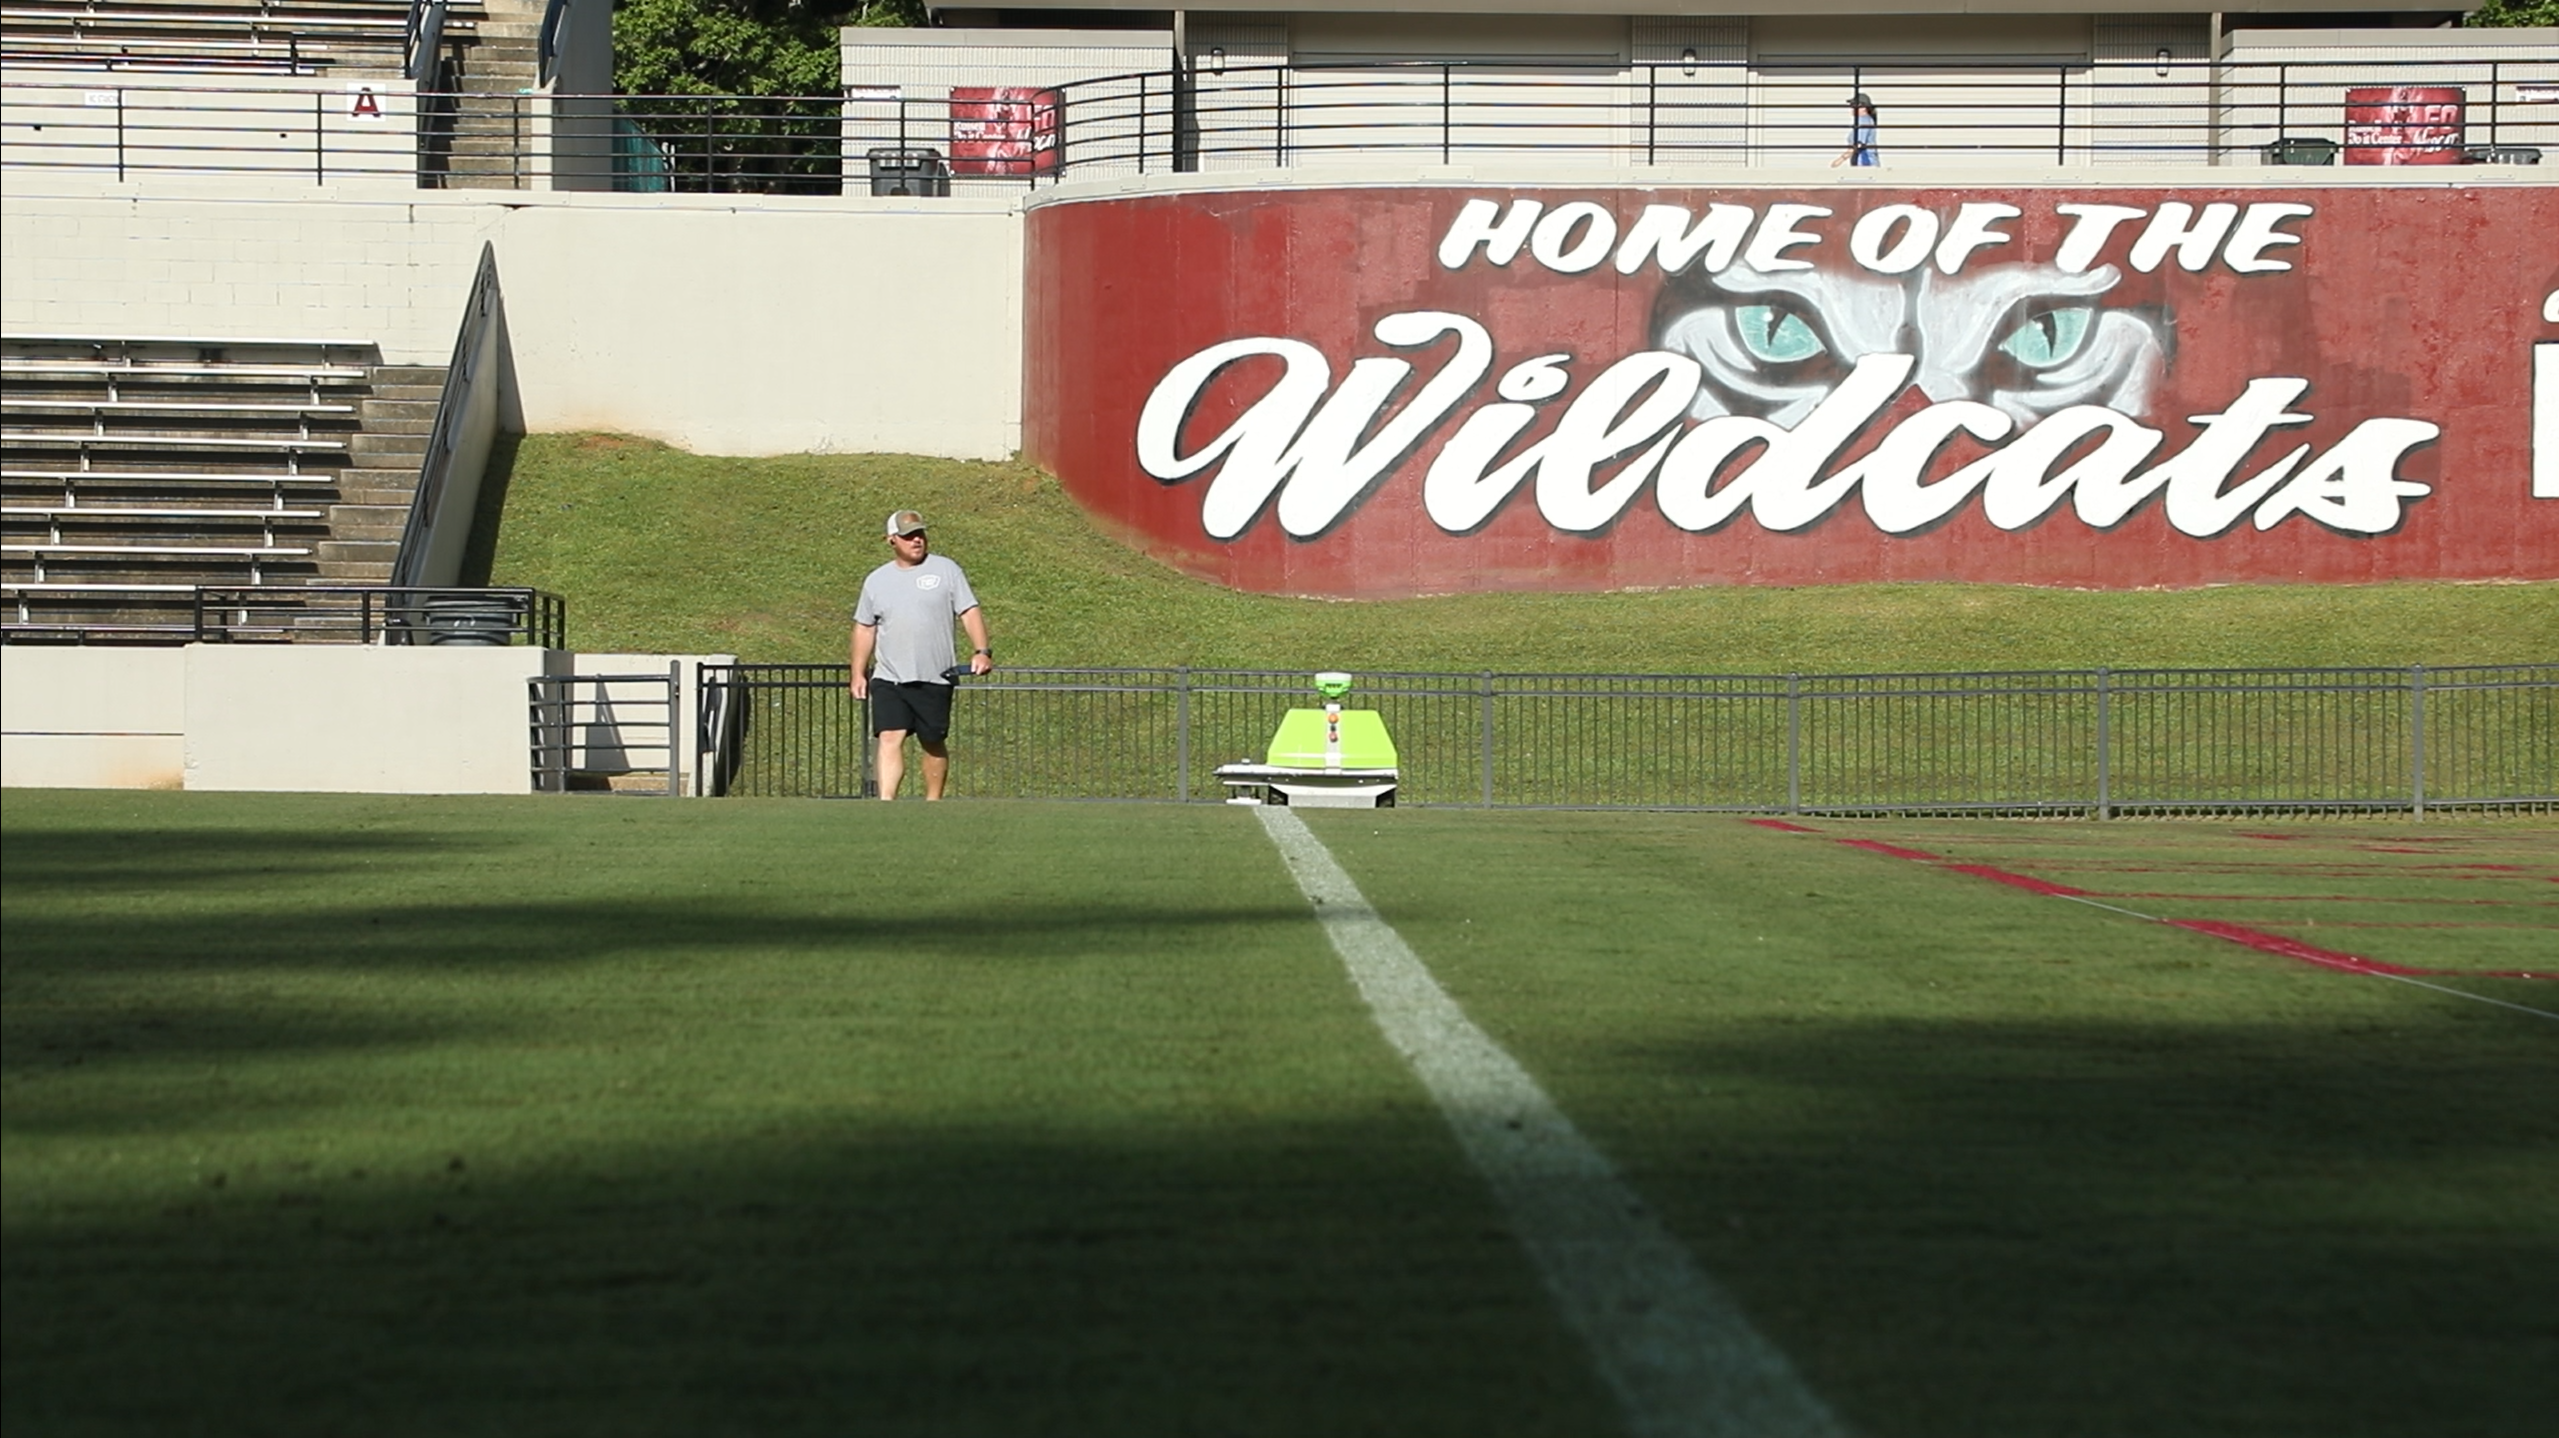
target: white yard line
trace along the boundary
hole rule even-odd
[[[1410,1064],[1442,1111],[1467,1155],[1491,1186],[1566,1319],[1588,1346],[1635,1434],[1655,1438],[1837,1438],[1846,1431],[1774,1347],[1668,1232],[1515,1060],[1471,1022],[1301,820],[1283,806],[1256,810],[1388,1041]]]

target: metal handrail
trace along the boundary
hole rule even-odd
[[[391,575],[394,585],[417,585],[423,581],[438,527],[447,520],[441,511],[466,413],[482,376],[478,372],[483,335],[495,321],[501,301],[493,243],[484,243],[431,429]],[[472,516],[464,515],[457,521],[468,526]]]
[[[192,637],[199,643],[248,642],[345,643],[401,645],[459,645],[520,644],[552,649],[566,648],[566,605],[559,595],[524,586],[445,587],[388,585],[197,586],[192,593]]]
[[[443,33],[447,18],[448,0],[411,0],[404,34],[403,73],[409,80],[432,88],[440,67]]]
[[[834,193],[865,188],[865,154],[932,157],[934,188],[1040,186],[1079,176],[1298,165],[1326,160],[1574,157],[1597,164],[1824,163],[1842,144],[1836,89],[1856,82],[1882,99],[1886,164],[1907,158],[2061,163],[2352,162],[2343,95],[2350,86],[2427,81],[2468,89],[2467,159],[2517,160],[2559,142],[2559,55],[2543,61],[2485,48],[2411,59],[2143,61],[1822,70],[1764,62],[1643,63],[1622,67],[1543,66],[1533,75],[1481,62],[1381,63],[1310,68],[1234,66],[1188,77],[1177,107],[1174,71],[1095,76],[1044,88],[1057,102],[1035,118],[1061,136],[1052,162],[957,154],[948,95],[617,96],[617,103],[668,161],[668,188],[685,191]],[[221,174],[300,172],[320,178],[418,177],[416,149],[332,120],[334,92],[185,84],[112,88],[75,81],[15,83],[1,160],[13,168]],[[459,96],[422,87],[416,105],[519,183],[541,183],[551,168],[543,127],[524,123],[547,102],[541,95],[500,97],[502,113],[468,113]]]
[[[552,83],[558,52],[558,35],[574,0],[547,0],[545,11],[539,28],[537,82],[540,86],[547,87]]]

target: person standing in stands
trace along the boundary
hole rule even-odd
[[[956,667],[953,621],[965,629],[974,648],[967,670],[974,675],[991,672],[993,664],[986,620],[962,570],[951,559],[931,554],[925,523],[919,512],[903,508],[889,515],[885,529],[893,557],[866,576],[852,619],[850,690],[855,700],[868,702],[877,742],[878,797],[893,801],[899,794],[905,765],[904,742],[911,731],[921,746],[924,799],[943,799],[950,764],[947,743]]]
[[[1853,167],[1879,166],[1878,121],[1873,102],[1865,92],[1858,91],[1848,101],[1852,111],[1852,124],[1848,148],[1832,162],[1834,168],[1846,163]]]

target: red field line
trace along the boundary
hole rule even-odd
[[[1904,859],[1922,862],[1935,863],[1940,862],[1938,856],[1924,852],[1901,847],[1879,841],[1862,839],[1843,839],[1836,841],[1845,845]],[[1818,833],[1818,830],[1804,830],[1810,833]]]
[[[2055,883],[1987,865],[1947,863],[1943,866],[1953,871],[1973,875],[2045,895],[2065,897],[2086,897],[2087,891]]]
[[[2559,972],[2442,970],[2401,966],[2325,948],[2240,925],[2215,920],[2168,918],[2121,909],[2122,913],[2236,943],[2265,952],[2340,971],[2390,977],[2449,976],[2559,980]],[[1870,839],[1840,837],[1832,842],[1892,857],[1927,864],[2056,897],[2095,903],[2099,897],[2179,897],[2167,895],[2099,895],[1988,865],[1958,863],[1927,852]],[[1756,825],[1821,836],[1821,830],[1779,821],[1749,820]],[[2187,897],[2233,902],[2252,902],[2245,896],[2196,896]],[[2493,900],[2395,900],[2401,902],[2500,903]],[[2356,901],[2360,896],[2307,896],[2324,900]],[[2368,902],[2395,902],[2381,897]]]
[[[2383,895],[2310,894],[2306,895],[2256,895],[2162,891],[2128,891],[2088,890],[2084,892],[2108,897],[2186,901],[2303,903],[2310,902],[2397,903],[2439,906],[2535,907],[2544,908],[2559,907],[2551,902],[2519,899],[2479,899],[2436,897],[2398,897]]]
[[[2351,972],[2405,976],[2460,976],[2528,979],[2559,979],[2559,973],[2524,971],[2469,971],[2417,968],[2395,965],[2323,948],[2278,935],[2218,921],[2168,919],[2170,925],[2218,937],[2278,955]]]

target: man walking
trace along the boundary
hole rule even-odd
[[[868,574],[857,601],[851,638],[851,692],[856,701],[869,701],[876,738],[879,798],[896,799],[904,773],[904,740],[914,732],[923,753],[924,798],[942,799],[949,768],[947,740],[954,685],[947,673],[956,667],[953,621],[965,629],[974,648],[968,668],[975,675],[993,669],[987,622],[962,570],[950,559],[930,554],[925,522],[917,511],[901,509],[888,516],[886,531],[893,558]]]

